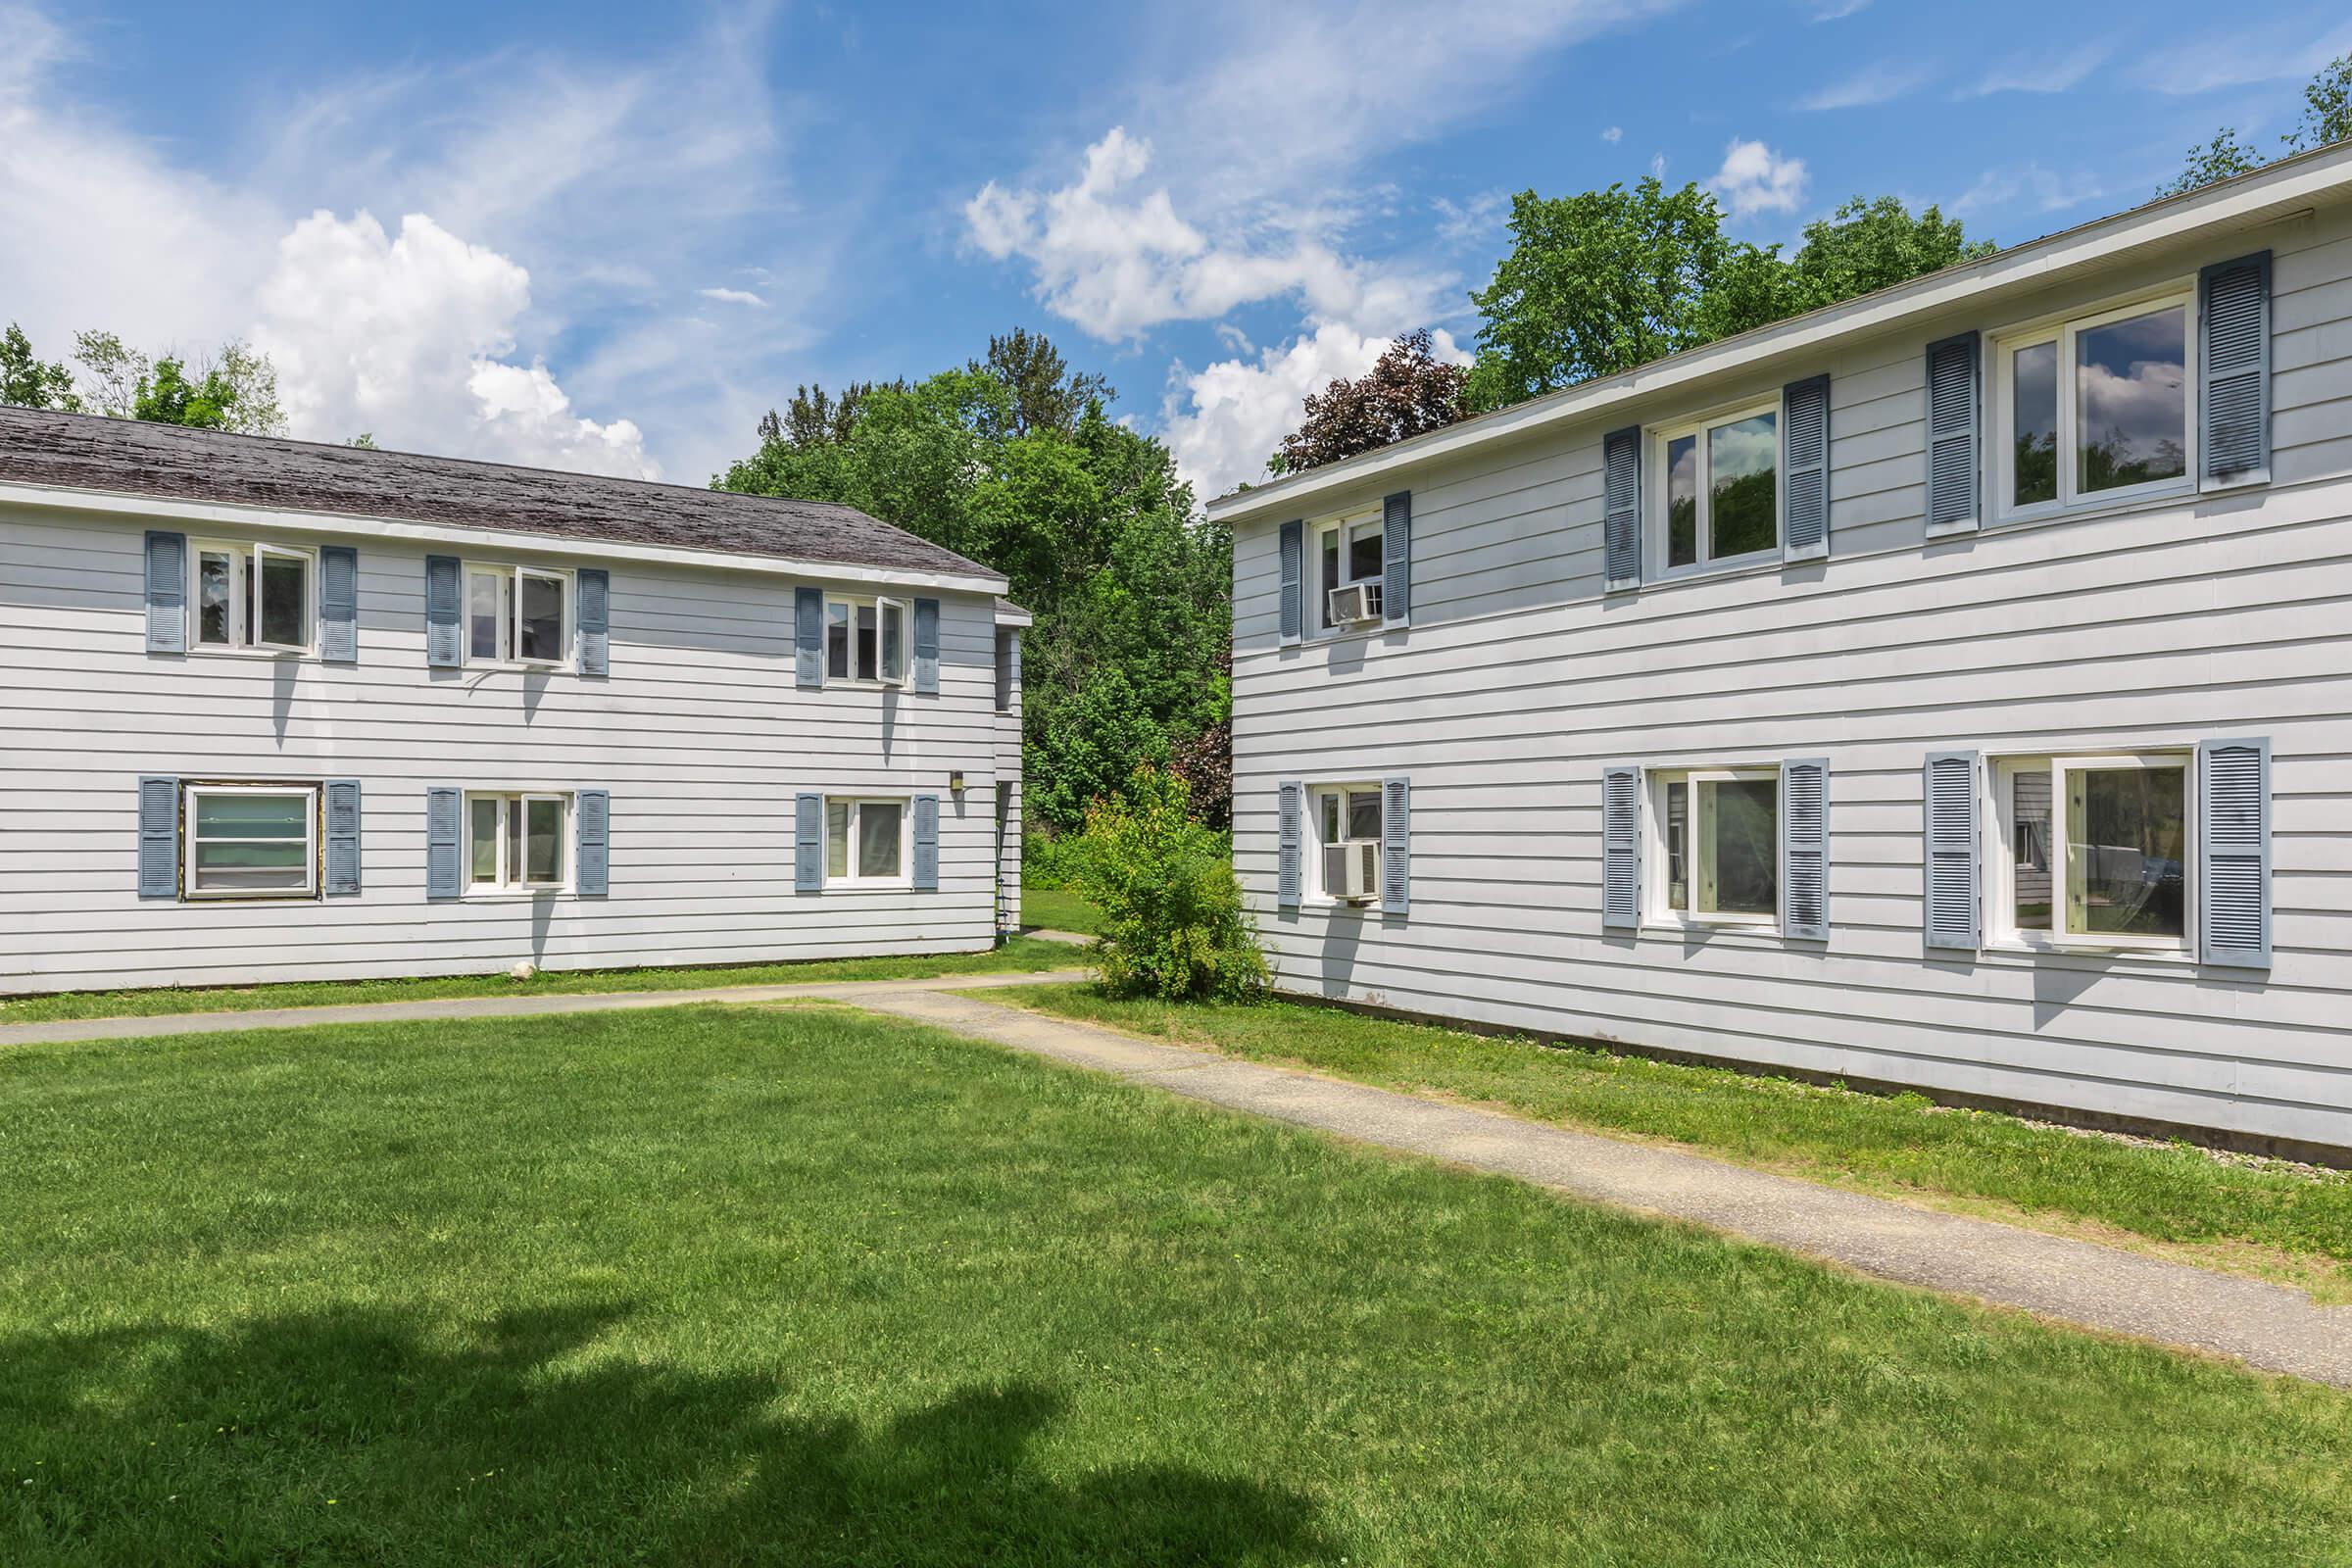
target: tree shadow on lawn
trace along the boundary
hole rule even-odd
[[[871,1433],[852,1419],[778,1419],[769,1409],[785,1387],[774,1378],[612,1358],[560,1367],[628,1310],[606,1304],[537,1308],[456,1333],[390,1311],[355,1307],[243,1323],[224,1331],[174,1328],[0,1340],[0,1561],[282,1562],[293,1561],[743,1561],[899,1563],[1279,1564],[1332,1560],[1308,1499],[1290,1489],[1160,1463],[1113,1466],[1073,1481],[1040,1472],[1029,1446],[1064,1410],[1061,1396],[1036,1385],[971,1386]]]

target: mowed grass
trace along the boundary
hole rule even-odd
[[[2023,1217],[2076,1223],[2203,1251],[2203,1260],[2291,1279],[2331,1299],[2352,1299],[2352,1174],[2274,1161],[2232,1161],[2190,1147],[2091,1137],[1999,1113],[1941,1108],[1916,1095],[1877,1096],[1774,1078],[1381,1019],[1304,1003],[1221,1005],[1112,1000],[1088,984],[991,989],[989,999],[1387,1087],[1488,1102],[1543,1120],[1675,1142],[1789,1174]]]
[[[760,964],[540,972],[526,981],[500,974],[353,981],[292,982],[245,987],[142,989],[0,999],[0,1024],[93,1018],[535,994],[571,994],[701,989],[712,987],[927,978],[964,974],[1048,972],[1082,966],[1070,946],[1016,936],[991,952],[938,956],[896,956]]]
[[[1100,933],[1102,911],[1075,892],[1060,889],[1035,888],[1023,886],[1020,916],[1023,928],[1038,928],[1091,935]]]
[[[658,1012],[268,1032],[0,1053],[0,1562],[44,1563],[779,1562],[836,1564],[1906,1564],[2341,1562],[2352,1545],[2352,1396],[1858,1280],[1767,1250],[1562,1201],[1525,1186],[1377,1153],[846,1009],[698,1007]]]

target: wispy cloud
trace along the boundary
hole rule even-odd
[[[1622,127],[1617,125],[1610,125],[1602,130],[1599,134],[1599,139],[1605,143],[1614,144],[1620,141],[1623,135]]]
[[[2252,83],[2308,76],[2352,48],[2352,24],[2341,24],[2323,34],[2307,22],[2255,24],[2189,40],[2150,55],[2133,74],[2140,83],[2165,94],[2189,95]]]
[[[1720,195],[1735,219],[1762,213],[1793,211],[1803,200],[1810,180],[1804,160],[1772,151],[1762,140],[1735,140],[1728,146],[1722,166],[1708,183]]]
[[[705,287],[697,291],[701,297],[715,301],[761,309],[767,308],[767,301],[758,294],[749,291],[728,287]]]
[[[1795,107],[1803,111],[1827,111],[1885,104],[1904,97],[1926,82],[1929,73],[1922,68],[1897,66],[1889,62],[1870,65],[1843,79],[1821,88],[1799,100]]]
[[[2061,173],[2031,163],[2018,169],[1985,171],[1964,193],[1944,204],[1946,213],[1955,217],[1971,217],[1993,211],[2020,208],[2036,213],[2059,212],[2093,200],[2105,193],[2105,185],[2094,175],[2081,172]]]
[[[1991,67],[1979,80],[1953,94],[1956,98],[1967,99],[2008,92],[2042,94],[2065,92],[2080,83],[2110,57],[2113,49],[2104,43],[2095,43],[2075,51],[2012,56]]]
[[[1802,7],[1808,14],[1810,22],[1817,24],[1837,21],[1855,15],[1869,6],[1873,0],[1802,0]]]
[[[1510,194],[1498,189],[1478,193],[1461,205],[1442,196],[1431,203],[1440,220],[1437,228],[1439,238],[1450,247],[1484,241],[1502,228],[1511,204]]]

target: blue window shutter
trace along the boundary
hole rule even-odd
[[[325,662],[357,662],[358,553],[354,546],[322,546],[319,553],[320,656]]]
[[[1302,519],[1283,522],[1279,529],[1280,604],[1279,612],[1279,637],[1282,644],[1295,644],[1301,640],[1305,624],[1303,603],[1304,593],[1303,523]]]
[[[1296,910],[1300,905],[1302,849],[1303,784],[1298,781],[1283,781],[1278,784],[1278,818],[1277,907]]]
[[[1785,560],[1792,562],[1828,556],[1829,514],[1830,376],[1822,374],[1785,386],[1782,422]]]
[[[1604,553],[1604,592],[1637,588],[1642,580],[1641,455],[1642,431],[1638,425],[1609,433],[1603,439],[1604,478],[1603,549]]]
[[[937,598],[917,598],[913,601],[912,664],[912,690],[918,694],[935,694],[940,690],[941,631],[940,620],[941,605]]]
[[[426,661],[429,667],[459,667],[463,662],[461,631],[462,571],[459,557],[427,556],[425,562]]]
[[[1409,624],[1411,600],[1410,571],[1412,515],[1410,492],[1400,492],[1385,498],[1383,528],[1384,560],[1383,588],[1383,620],[1388,625]]]
[[[145,536],[146,649],[151,653],[185,653],[189,644],[185,601],[187,577],[185,534],[149,529]]]
[[[321,892],[328,896],[358,895],[362,890],[362,784],[356,779],[332,779],[323,785],[323,815],[324,872]]]
[[[179,782],[173,777],[145,776],[139,779],[138,793],[137,896],[141,899],[174,899],[178,896],[179,841]]]
[[[2205,268],[2200,274],[2200,436],[2203,483],[2220,484],[2268,481],[2270,461],[2271,367],[2271,253],[2267,251]]]
[[[1385,913],[1405,914],[1408,908],[1409,879],[1409,780],[1403,777],[1389,777],[1383,782],[1382,816],[1383,844],[1382,868],[1382,907]]]
[[[2198,749],[2200,955],[2205,963],[2267,968],[2272,960],[2270,750],[2268,739],[2230,739],[2202,742]]]
[[[1930,343],[1926,351],[1928,470],[1925,531],[1931,535],[1976,529],[1980,520],[1980,335],[1972,331]]]
[[[1829,938],[1829,812],[1828,780],[1830,764],[1826,759],[1786,760],[1782,765],[1780,789],[1781,844],[1781,935],[1791,939],[1826,942]]]
[[[796,686],[803,688],[817,688],[823,685],[824,592],[820,587],[801,586],[796,589],[795,631]]]
[[[1980,946],[1979,849],[1980,758],[1975,752],[1931,753],[1926,760],[1923,785],[1925,811],[1924,921],[1926,946],[1974,952]]]
[[[912,887],[920,892],[937,890],[939,880],[940,798],[934,794],[918,794],[912,798]]]
[[[610,574],[607,568],[582,568],[576,574],[576,607],[578,625],[578,669],[583,675],[604,676],[610,673]]]
[[[461,838],[463,808],[463,791],[456,787],[432,787],[427,790],[427,818],[426,897],[439,899],[459,897],[463,891]]]
[[[575,792],[575,892],[582,896],[603,897],[610,893],[610,792],[601,788]]]
[[[1641,801],[1642,770],[1634,765],[1604,767],[1602,778],[1602,923],[1605,928],[1632,929],[1640,927],[1642,875]]]
[[[824,814],[824,797],[818,793],[801,793],[796,796],[795,887],[797,892],[820,891],[822,884]]]

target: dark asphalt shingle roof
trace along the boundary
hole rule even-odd
[[[343,447],[0,406],[0,481],[176,500],[348,515],[917,572],[997,577],[992,569],[848,506],[735,494],[705,489],[387,451]]]

